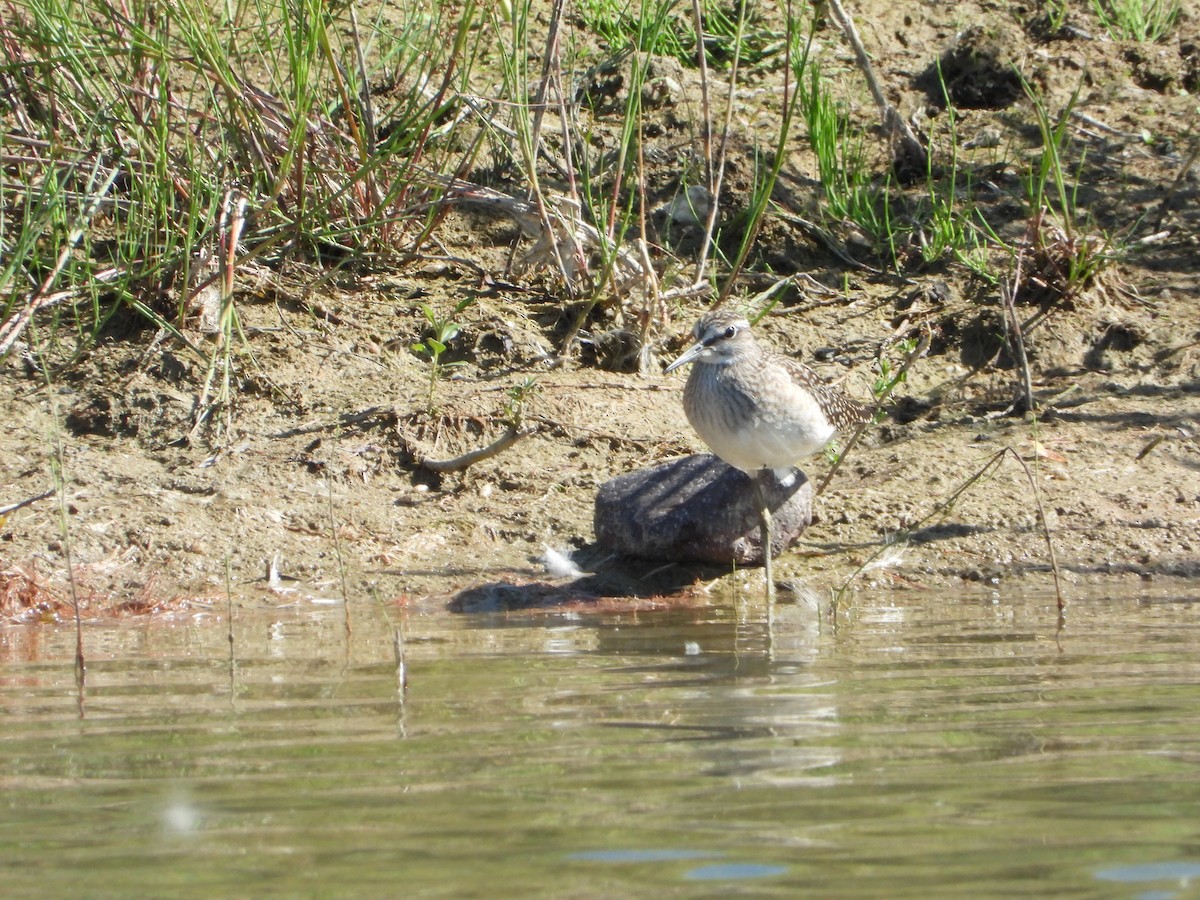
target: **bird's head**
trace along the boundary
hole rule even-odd
[[[741,314],[726,310],[714,310],[701,317],[696,323],[693,329],[694,344],[664,369],[668,373],[690,362],[696,361],[707,364],[725,365],[732,362],[753,348],[754,340],[748,320]]]

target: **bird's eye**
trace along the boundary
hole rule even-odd
[[[737,331],[736,326],[730,325],[725,329],[724,336],[727,339],[732,339],[736,335]]]

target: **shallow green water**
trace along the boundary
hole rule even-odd
[[[236,613],[231,654],[227,624],[214,617],[87,629],[90,670],[81,703],[72,674],[70,632],[19,627],[0,631],[0,872],[5,896],[566,896],[975,896],[1190,897],[1200,874],[1200,606],[1195,595],[1077,599],[1060,636],[1047,598],[860,595],[835,629],[804,604],[781,607],[770,659],[756,603],[660,613],[481,616],[403,613],[409,688],[400,702],[391,630],[376,609],[353,613],[348,635],[341,610],[315,606]]]

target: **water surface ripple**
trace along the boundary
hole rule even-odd
[[[757,600],[730,600],[687,611],[488,615],[402,612],[410,689],[399,692],[391,628],[377,610],[353,613],[349,631],[339,609],[238,610],[231,631],[222,616],[88,627],[90,667],[83,696],[74,688],[69,631],[31,627],[0,629],[0,870],[6,895],[571,896],[744,894],[817,897],[990,896],[1186,897],[1200,870],[1200,628],[1195,595],[1098,596],[1075,600],[1060,634],[1049,597],[863,595],[832,621],[805,604],[783,605],[769,642]]]

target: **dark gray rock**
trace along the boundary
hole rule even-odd
[[[618,476],[602,485],[595,500],[594,525],[597,542],[619,554],[647,559],[743,566],[763,564],[757,494],[751,477],[709,454],[689,456]],[[811,520],[813,487],[802,472],[797,472],[793,484],[784,489],[770,471],[758,474],[773,515],[773,556],[777,556],[792,544]]]

